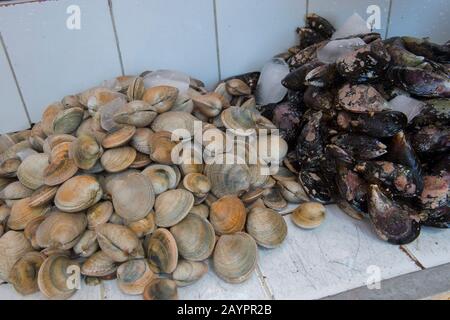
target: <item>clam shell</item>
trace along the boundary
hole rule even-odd
[[[50,163],[47,167],[44,172],[44,183],[49,186],[55,186],[61,184],[69,179],[75,175],[78,170],[78,168],[75,163],[74,160],[69,158],[69,151],[71,142],[62,142],[57,145],[52,149],[50,158],[49,159]]]
[[[28,157],[24,160],[18,168],[17,173],[17,177],[22,184],[30,189],[35,190],[44,185],[44,172],[48,165],[49,156],[45,154],[36,154]]]
[[[98,118],[94,118],[90,117],[92,118],[88,118],[82,122],[77,130],[76,134],[77,138],[83,135],[93,136],[100,145],[103,139],[106,134],[106,131],[101,127],[100,122]]]
[[[155,194],[151,182],[144,174],[138,173],[132,173],[115,181],[113,189],[111,193],[113,205],[116,213],[127,221],[132,222],[140,220],[146,217],[152,209],[155,202]]]
[[[225,281],[231,283],[242,283],[248,279],[256,268],[257,260],[257,245],[254,239],[246,233],[239,232],[228,235],[222,235],[217,242],[213,257],[213,264],[216,274]]]
[[[58,187],[54,186],[48,186],[44,185],[32,193],[29,204],[30,207],[37,207],[45,205],[53,201],[58,189]]]
[[[298,182],[289,180],[284,180],[286,181],[278,181],[277,184],[280,188],[281,193],[284,198],[285,199],[289,202],[291,203],[295,203],[308,202],[309,198],[302,186]]]
[[[179,92],[177,88],[168,86],[156,86],[145,90],[142,100],[148,103],[159,113],[167,112],[171,109],[177,98]]]
[[[42,116],[41,124],[43,132],[48,136],[52,135],[54,133],[53,128],[54,130],[53,124],[54,120],[59,113],[64,110],[64,106],[63,104],[59,102],[55,102],[46,107],[46,108],[43,113]]]
[[[15,263],[24,255],[28,252],[33,251],[33,249],[28,241],[22,232],[8,231],[0,238],[0,280],[9,281],[9,276],[12,269]]]
[[[18,158],[9,158],[11,159],[7,159],[2,162],[0,160],[0,177],[9,178],[16,177],[16,173],[21,163],[20,159]]]
[[[189,213],[196,214],[206,219],[208,219],[209,215],[209,211],[210,211],[208,206],[204,204],[200,204],[198,205],[194,205],[191,209]]]
[[[37,218],[46,214],[50,208],[47,206],[34,207],[30,207],[30,198],[24,198],[15,203],[11,209],[10,215],[8,219],[8,227],[13,230],[24,230],[27,224],[31,221]]]
[[[119,109],[115,114],[113,118],[116,123],[138,127],[145,127],[149,126],[156,117],[157,113],[152,106],[147,103],[143,101],[132,101]]]
[[[181,112],[192,113],[194,109],[194,104],[191,98],[187,95],[183,94],[179,94],[174,104],[171,109],[171,111],[179,111]]]
[[[177,265],[178,261],[178,251],[176,241],[172,234],[168,230],[163,228],[159,228],[150,236],[147,247],[147,257],[149,261],[149,265],[153,272],[158,273],[172,273],[175,269]]]
[[[287,225],[284,219],[280,214],[273,210],[264,208],[253,208],[248,215],[246,225],[247,232],[256,240],[257,244],[266,248],[275,248],[282,244],[287,235]]]
[[[72,274],[68,272],[71,266],[78,267],[78,263],[69,259],[68,256],[56,254],[48,257],[42,264],[38,274],[38,286],[40,291],[49,299],[67,299],[75,293],[77,289],[68,287],[67,282]]]
[[[196,111],[198,111],[205,116],[209,118],[219,115],[223,107],[221,96],[218,93],[213,92],[197,96],[192,98],[194,105]]]
[[[67,134],[72,133],[77,130],[83,119],[84,115],[84,111],[82,108],[74,107],[75,108],[70,108],[59,112],[56,116],[53,121],[53,133],[58,134]]]
[[[227,92],[231,95],[237,96],[246,95],[250,95],[251,93],[251,89],[244,81],[234,78],[236,79],[231,79],[225,82]]]
[[[145,92],[144,81],[142,77],[135,77],[132,81],[128,87],[127,92],[127,96],[130,101],[143,99],[142,98]]]
[[[96,230],[97,234],[97,238],[101,249],[106,254],[112,259],[117,262],[123,262],[131,258],[138,258],[143,257],[143,249],[141,244],[134,232],[125,226],[108,223],[98,226]]]
[[[98,144],[94,137],[89,135],[81,134],[71,145],[69,151],[69,155],[70,157],[78,168],[86,170],[93,168],[102,155],[103,151],[102,147]]]
[[[318,227],[324,220],[326,215],[326,211],[325,207],[321,204],[316,202],[307,202],[299,205],[294,211],[291,216],[292,221],[299,227],[306,229],[312,229]]]
[[[27,224],[24,230],[24,234],[26,238],[30,241],[31,244],[34,249],[39,250],[41,249],[37,242],[36,237],[36,232],[39,225],[45,220],[46,216],[41,216],[39,217],[34,219]]]
[[[178,223],[183,219],[184,219],[191,209],[194,204],[194,199],[193,195],[189,192],[185,190],[181,189],[175,189],[173,190],[169,190],[157,196],[155,203],[155,221],[158,226],[165,227],[169,227],[173,226]]]
[[[207,263],[203,262],[183,260],[179,260],[177,267],[172,274],[172,278],[176,283],[180,287],[182,287],[190,285],[197,281],[207,273],[209,269]]]
[[[109,201],[103,201],[94,205],[87,210],[87,215],[88,229],[94,230],[100,225],[108,222],[112,215],[114,210],[112,203]]]
[[[143,294],[144,300],[178,300],[178,296],[177,285],[175,281],[169,279],[165,279],[161,278],[162,279],[155,279],[150,282],[145,288]]]
[[[195,121],[200,121],[189,113],[185,112],[174,111],[170,111],[158,115],[152,123],[151,127],[154,132],[164,131],[175,132],[179,132],[179,130],[186,130],[192,137],[194,134],[194,127]]]
[[[158,195],[170,189],[174,189],[178,183],[177,179],[177,175],[173,167],[168,165],[154,164],[149,166],[141,172],[149,178],[152,184],[155,194]]]
[[[45,259],[45,256],[40,253],[36,252],[28,252],[17,261],[14,265],[10,273],[10,281],[16,291],[22,295],[29,295],[35,293],[39,291],[38,282],[37,283],[38,272],[41,266]]]
[[[136,157],[134,161],[130,166],[129,168],[140,169],[145,167],[151,163],[152,162],[148,155],[138,152],[137,151]]]
[[[222,197],[226,195],[239,195],[249,189],[250,185],[250,172],[248,166],[245,164],[222,164],[214,163],[205,165],[205,175],[208,177],[211,184],[211,192],[217,197]]]
[[[155,275],[150,268],[148,262],[144,259],[140,259],[138,260],[132,260],[124,263],[118,268],[117,273],[117,283],[119,288],[123,293],[133,295],[139,295],[143,293],[145,288],[155,277]]]
[[[85,214],[82,213],[72,214],[56,211],[47,216],[43,222],[38,225],[36,232],[36,241],[38,246],[42,248],[53,248],[65,250],[72,248],[78,241],[87,225],[87,220]]]
[[[215,235],[213,226],[206,219],[194,214],[188,214],[182,221],[171,228],[170,231],[175,239],[177,244],[178,252],[184,259],[194,261],[201,261],[206,259],[213,253],[215,242]]]
[[[111,149],[105,151],[101,158],[101,163],[107,172],[118,172],[122,171],[126,169],[133,163],[135,159],[137,154],[135,149],[131,147],[126,146],[122,147]]]
[[[79,240],[73,248],[74,253],[80,256],[81,257],[88,257],[95,253],[99,247],[98,244],[95,232],[91,230],[86,230],[80,238]]]
[[[201,196],[207,194],[211,189],[211,185],[209,181],[208,177],[200,173],[190,173],[185,176],[183,180],[183,185],[187,190],[191,192],[197,196]]]
[[[172,134],[167,131],[160,131],[152,134],[149,139],[150,158],[154,161],[163,164],[173,164],[172,151],[177,145],[176,141],[172,141]]]
[[[83,275],[97,277],[102,277],[107,276],[116,272],[117,268],[118,268],[116,262],[110,258],[107,254],[100,250],[92,255],[82,264],[81,268],[81,272]]]
[[[154,232],[156,228],[155,220],[153,211],[144,218],[140,220],[133,222],[128,222],[126,225],[140,238],[144,237],[145,236]]]
[[[3,188],[0,192],[0,199],[5,200],[16,200],[25,198],[30,196],[33,192],[33,190],[28,188],[25,186],[19,181],[16,181],[9,184]]]
[[[281,193],[279,188],[275,187],[274,188],[266,189],[263,199],[265,205],[270,208],[274,210],[280,210],[284,209],[287,205],[286,201],[283,197]]]
[[[68,134],[56,134],[49,136],[45,139],[44,143],[43,148],[44,153],[51,155],[53,149],[57,146],[62,143],[75,141],[76,137],[73,136]]]
[[[212,225],[217,234],[229,234],[241,231],[244,229],[246,218],[246,210],[243,202],[239,198],[235,196],[229,195],[230,196],[225,196],[219,199],[212,204],[210,208],[210,215],[209,217]]]
[[[81,175],[72,178],[65,182],[58,190],[55,197],[55,204],[61,211],[68,212],[78,212],[86,209],[98,202],[101,198],[103,193],[99,183],[93,176]]]
[[[153,132],[151,129],[147,128],[137,128],[135,133],[130,142],[130,145],[138,151],[145,154],[150,155],[151,151],[150,150],[149,139]]]
[[[102,142],[102,146],[107,149],[119,147],[124,145],[128,143],[134,135],[136,131],[136,127],[127,125],[115,131],[107,134],[104,138]]]

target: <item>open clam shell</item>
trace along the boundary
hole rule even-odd
[[[81,272],[83,275],[95,277],[102,277],[110,275],[116,272],[117,268],[118,268],[117,263],[101,250],[92,255],[82,264],[81,268]]]
[[[49,157],[45,154],[35,154],[26,158],[20,165],[17,170],[17,177],[22,184],[30,189],[35,190],[44,185],[44,172],[48,165]]]
[[[132,260],[124,263],[118,268],[117,273],[117,280],[118,286],[121,291],[126,294],[135,295],[139,295],[143,293],[145,288],[155,277],[155,275],[150,268],[147,260],[143,259],[139,259],[135,260]]]
[[[172,278],[176,283],[179,287],[182,287],[190,285],[197,281],[201,278],[208,272],[209,268],[207,263],[203,262],[196,261],[180,260],[178,263],[177,267],[172,274]]]
[[[12,231],[7,231],[0,239],[0,280],[9,281],[9,276],[12,269],[16,262],[24,255],[28,252],[33,251],[33,249],[28,241],[22,232]]]
[[[154,273],[172,273],[175,269],[177,265],[178,261],[178,250],[176,241],[172,234],[168,230],[163,228],[158,228],[150,237],[147,246],[147,258],[149,262],[150,267]]]
[[[97,238],[101,249],[106,254],[112,259],[117,262],[123,262],[131,258],[139,258],[144,256],[142,245],[134,232],[125,226],[108,223],[98,226],[96,230],[97,234]]]
[[[101,199],[103,192],[99,182],[93,176],[81,175],[72,178],[65,182],[58,190],[55,197],[55,204],[61,211],[68,212],[78,212],[86,209],[97,203]]]
[[[174,189],[178,183],[177,174],[173,167],[168,165],[154,164],[149,166],[141,172],[149,178],[152,184],[154,191],[156,195],[160,194],[170,189]]]
[[[201,261],[206,259],[213,253],[215,242],[215,235],[213,226],[206,219],[194,214],[189,214],[182,221],[171,228],[170,231],[175,239],[177,244],[179,254],[186,260],[197,261]]]
[[[221,235],[224,234],[229,234],[237,232],[242,231],[245,225],[246,217],[246,211],[245,207],[243,203],[239,198],[235,196],[229,195],[230,196],[225,196],[212,203],[210,207],[210,215],[209,217],[212,225],[217,234]]]
[[[247,218],[246,229],[249,234],[256,240],[257,244],[266,248],[275,248],[282,244],[287,235],[287,225],[283,217],[275,211],[267,208],[253,208],[249,213]]]
[[[101,163],[105,170],[109,172],[119,172],[124,170],[131,166],[135,159],[137,154],[136,150],[132,147],[124,146],[125,147],[120,147],[106,150],[101,158]]]
[[[10,281],[16,291],[22,295],[29,295],[35,293],[39,291],[38,282],[37,283],[38,272],[41,266],[45,259],[45,256],[40,253],[36,252],[28,252],[19,259],[14,265],[9,276]]]
[[[75,293],[77,289],[67,287],[67,282],[72,274],[67,271],[72,267],[79,267],[77,262],[71,260],[67,256],[55,254],[48,257],[42,264],[38,274],[38,286],[40,291],[49,299],[67,299]]]
[[[169,190],[157,196],[155,203],[155,221],[158,226],[165,227],[170,227],[175,225],[184,219],[194,205],[194,197],[190,192],[183,189],[176,189],[172,190]]]
[[[140,220],[146,217],[152,209],[155,202],[155,194],[151,182],[144,174],[138,173],[131,173],[121,178],[116,180],[111,191],[112,200],[116,213],[127,221],[132,222]]]
[[[103,150],[94,137],[87,135],[83,134],[78,137],[70,146],[69,155],[74,162],[77,167],[81,169],[88,170],[94,167],[97,162],[100,158],[103,152]]]
[[[50,208],[48,206],[30,207],[30,198],[25,198],[20,200],[19,200],[12,206],[10,214],[7,225],[10,229],[15,230],[24,230],[27,224],[31,221],[38,217],[43,216],[48,212]]]
[[[177,285],[175,281],[168,279],[161,278],[159,279],[155,279],[150,282],[145,288],[143,294],[144,300],[178,300],[178,296]]]
[[[257,261],[257,245],[254,239],[249,234],[240,232],[228,235],[222,235],[217,242],[213,256],[213,264],[216,274],[225,281],[231,283],[241,283],[249,279],[256,267]]]
[[[72,214],[56,211],[49,214],[44,221],[40,223],[36,230],[36,241],[38,246],[42,248],[53,248],[65,250],[70,249],[75,246],[87,225],[87,220],[85,214],[81,213]]]

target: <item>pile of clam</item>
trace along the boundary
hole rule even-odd
[[[176,87],[164,85],[146,87],[143,81],[148,72],[138,76],[125,76],[75,95],[68,96],[46,108],[40,121],[30,130],[0,136],[0,280],[11,283],[18,292],[25,295],[40,291],[49,299],[63,299],[71,297],[77,289],[66,284],[77,266],[87,283],[94,284],[103,279],[117,279],[119,289],[129,295],[142,295],[146,299],[177,299],[177,288],[192,284],[208,272],[210,259],[215,273],[226,282],[241,283],[251,276],[257,264],[257,247],[276,248],[283,242],[287,234],[287,223],[277,211],[286,207],[288,202],[298,203],[308,201],[308,197],[292,172],[283,167],[264,175],[262,169],[272,163],[281,163],[288,150],[287,143],[278,136],[270,134],[257,139],[256,144],[270,146],[270,141],[277,140],[276,149],[252,164],[245,161],[234,164],[210,162],[206,164],[184,161],[174,164],[173,151],[181,150],[180,158],[185,159],[196,156],[179,149],[180,145],[193,142],[194,128],[198,122],[204,138],[210,133],[225,135],[224,130],[229,129],[237,135],[249,129],[271,129],[275,126],[257,111],[253,94],[259,73],[248,74],[219,83],[213,92],[208,92],[199,80],[191,78],[188,89],[182,92]],[[205,138],[192,144],[204,158],[228,156],[229,149]],[[317,224],[323,218],[312,215],[308,207],[298,214],[298,224],[307,227]],[[181,129],[188,133],[175,139],[173,133]],[[235,140],[246,148],[254,147],[244,140]]]
[[[299,175],[299,179],[309,197],[321,203],[337,203],[341,209],[354,218],[369,220],[379,238],[394,244],[403,244],[411,242],[419,236],[421,226],[448,228],[450,224],[450,208],[449,204],[450,180],[450,41],[443,45],[433,43],[428,40],[409,37],[398,37],[382,40],[379,34],[371,32],[340,38],[336,34],[342,35],[325,19],[315,14],[309,14],[306,19],[306,27],[296,29],[300,37],[300,44],[277,56],[289,65],[290,71],[281,82],[288,91],[286,96],[280,103],[258,106],[259,111],[279,128],[289,145],[289,150],[285,160],[286,166]]]

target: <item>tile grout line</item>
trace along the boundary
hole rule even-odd
[[[219,37],[218,26],[217,13],[217,9],[216,0],[213,0],[213,11],[214,19],[215,33],[216,53],[217,66],[218,78],[218,82],[222,81],[221,68],[220,54]]]
[[[32,123],[30,115],[27,108],[21,88],[20,88],[16,73],[15,73],[10,56],[7,49],[6,44],[3,37],[1,31],[0,34],[0,44],[2,47],[4,52],[11,72],[17,89],[21,100],[23,109],[25,113],[30,126],[31,126]]]
[[[256,266],[256,274],[261,285],[262,286],[265,293],[269,298],[271,300],[275,300],[275,299],[274,295],[269,286],[266,280],[266,277],[264,276],[258,263]]]
[[[385,39],[387,39],[388,38],[389,30],[391,19],[392,8],[392,4],[394,0],[389,0],[389,6],[388,11],[387,24],[385,32]]]
[[[426,269],[423,265],[418,259],[418,258],[413,255],[405,246],[401,245],[400,244],[399,249],[407,255],[421,270],[425,270]]]
[[[112,0],[107,0],[109,8],[110,15],[115,39],[118,56],[121,69],[122,75],[125,76],[124,64],[123,63],[122,53],[120,47],[119,37],[118,37],[116,25],[114,16]]]
[[[309,4],[310,6],[309,0],[306,0],[305,4],[306,6],[306,8],[305,11],[307,17],[309,13]]]

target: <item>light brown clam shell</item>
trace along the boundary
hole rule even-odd
[[[281,210],[287,206],[287,202],[286,201],[283,197],[278,187],[273,187],[275,188],[266,189],[264,195],[263,200],[265,205],[270,208],[274,210]]]
[[[128,143],[134,135],[136,131],[136,127],[130,125],[126,125],[116,131],[107,134],[104,138],[102,142],[102,146],[105,148],[109,149],[119,147],[124,145]]]
[[[178,294],[177,285],[175,281],[169,279],[159,278],[151,281],[145,288],[143,294],[144,300],[178,300]]]
[[[79,240],[75,245],[73,248],[74,253],[80,256],[81,257],[88,257],[95,253],[98,249],[98,244],[95,231],[90,230],[86,230],[82,235]]]
[[[259,245],[268,248],[274,248],[280,245],[285,239],[287,235],[287,224],[282,216],[274,210],[266,208],[253,208],[249,213],[247,217],[246,228],[247,232],[254,238]]]
[[[206,219],[194,214],[188,214],[182,221],[171,228],[170,231],[175,239],[177,244],[178,252],[184,259],[194,261],[201,261],[207,259],[212,254],[215,243],[215,235],[213,227]]]
[[[149,139],[150,158],[154,161],[163,164],[173,164],[172,154],[172,150],[176,147],[177,143],[178,142],[172,141],[172,134],[167,131],[160,131],[152,134]]]
[[[99,183],[93,176],[81,175],[72,178],[65,182],[58,190],[55,197],[55,205],[61,210],[65,212],[78,212],[87,209],[96,203],[101,199],[103,192]]]
[[[11,283],[16,291],[22,295],[29,295],[35,293],[39,291],[38,283],[37,282],[38,272],[41,266],[45,259],[45,256],[40,253],[36,252],[28,252],[19,259],[14,265],[10,273],[9,278]]]
[[[98,226],[96,230],[97,234],[97,238],[101,249],[106,254],[112,259],[117,262],[123,262],[131,258],[138,258],[143,257],[144,252],[143,251],[142,245],[134,232],[125,226],[106,223]]]
[[[158,228],[150,237],[147,246],[147,259],[149,260],[150,268],[156,273],[172,273],[175,269],[177,265],[178,261],[178,251],[176,241],[173,236],[168,230],[163,228]]]
[[[199,120],[189,113],[185,112],[174,111],[170,111],[161,114],[157,116],[153,122],[152,121],[151,127],[154,132],[164,131],[168,131],[172,133],[177,131],[178,129],[185,130],[192,136],[194,135],[194,126],[195,122]]]
[[[188,191],[192,192],[195,196],[200,197],[206,195],[211,189],[211,185],[209,181],[208,177],[200,173],[190,173],[185,176],[183,180],[183,185]]]
[[[189,213],[197,214],[198,215],[206,219],[208,219],[210,210],[208,206],[204,204],[200,204],[198,205],[194,205],[191,209]]]
[[[131,82],[128,87],[127,92],[127,96],[130,101],[143,99],[142,98],[145,92],[144,81],[142,77],[135,77]]]
[[[61,142],[52,149],[51,154],[49,159],[50,163],[47,167],[44,172],[44,183],[49,186],[55,186],[61,184],[69,179],[75,175],[78,169],[73,159],[70,159],[69,155],[69,151],[71,142]]]
[[[53,133],[58,134],[67,134],[75,132],[81,123],[83,119],[84,115],[84,111],[82,108],[74,107],[59,112],[56,116],[53,121]]]
[[[149,139],[153,132],[151,129],[147,128],[137,128],[135,133],[130,142],[130,145],[138,151],[145,154],[150,155],[150,152]]]
[[[50,208],[47,206],[34,207],[30,207],[30,198],[24,198],[15,203],[11,209],[10,215],[8,219],[8,227],[13,230],[24,230],[27,224],[31,221],[37,218],[46,214]]]
[[[149,126],[156,117],[157,113],[152,106],[146,102],[137,100],[138,101],[132,101],[127,104],[118,110],[115,114],[113,118],[116,123],[138,127],[145,127]]]
[[[39,250],[41,249],[37,242],[36,237],[36,232],[39,225],[45,220],[46,216],[41,216],[39,217],[34,219],[27,224],[24,230],[24,234],[26,238],[30,241],[31,244],[34,249]]]
[[[240,283],[248,280],[256,267],[257,261],[257,245],[254,239],[246,233],[239,232],[228,235],[222,235],[217,242],[213,256],[213,264],[216,274],[225,281],[231,283]]]
[[[53,128],[53,124],[54,120],[59,113],[64,110],[64,106],[63,104],[59,102],[55,102],[46,107],[46,108],[43,113],[41,123],[42,129],[47,136],[49,136],[53,134],[54,133]]]
[[[100,225],[108,222],[112,215],[114,210],[112,203],[109,201],[103,201],[94,205],[87,210],[88,229],[93,230],[94,230]]]
[[[230,196],[225,196],[219,199],[212,204],[210,208],[210,215],[209,217],[212,225],[217,234],[229,234],[241,231],[244,229],[246,218],[246,211],[245,207],[243,203],[239,198],[235,196],[229,195]]]
[[[112,259],[106,254],[100,250],[92,255],[82,264],[81,268],[81,272],[83,275],[97,277],[103,277],[115,273],[118,267],[116,262]]]
[[[5,200],[16,200],[25,198],[30,196],[33,192],[33,190],[28,188],[25,186],[19,181],[15,181],[15,182],[10,183],[3,188],[0,192],[0,199]]]
[[[130,166],[129,168],[133,169],[140,169],[145,167],[149,165],[152,161],[149,156],[143,153],[137,152],[136,155],[136,157],[134,161]]]
[[[135,159],[137,154],[135,149],[127,146],[122,147],[110,149],[105,151],[101,158],[101,163],[107,172],[119,172],[124,170],[128,168],[133,163]]]
[[[38,246],[42,248],[53,248],[66,250],[75,246],[87,225],[87,220],[85,214],[81,213],[72,214],[56,211],[49,214],[44,221],[39,224],[36,231],[36,241]]]
[[[154,212],[150,212],[146,217],[137,221],[133,222],[127,222],[126,225],[140,238],[141,238],[155,231],[156,227],[154,215]]]
[[[178,89],[174,87],[168,86],[157,86],[145,90],[142,100],[148,103],[159,113],[167,112],[171,109],[177,98],[178,94]]]
[[[44,185],[44,172],[48,165],[49,156],[45,154],[36,154],[28,157],[24,160],[18,168],[17,172],[17,176],[20,182],[25,186],[33,190],[35,190]]]
[[[219,115],[223,107],[222,99],[221,99],[220,95],[214,92],[213,92],[197,96],[192,99],[194,104],[195,109],[208,118],[213,117]]]
[[[155,221],[158,226],[165,227],[169,227],[173,226],[183,220],[192,208],[194,204],[194,199],[193,195],[189,192],[185,190],[181,189],[175,189],[173,190],[169,190],[157,196],[155,203]]]
[[[178,111],[182,112],[191,113],[194,109],[194,104],[190,96],[189,96],[185,94],[179,94],[174,104],[171,109],[171,111]]]
[[[54,186],[48,186],[44,185],[38,189],[31,195],[29,205],[31,207],[37,207],[45,205],[53,201],[58,189],[58,187]]]
[[[325,219],[326,213],[326,209],[322,204],[315,202],[307,202],[299,205],[294,211],[291,216],[292,221],[299,227],[306,229],[312,229],[320,226]]]
[[[93,136],[100,145],[103,139],[106,134],[106,131],[101,127],[99,119],[90,117],[91,118],[88,118],[82,122],[77,130],[76,134],[77,138],[83,135]]]
[[[0,239],[0,280],[9,281],[9,277],[11,270],[14,265],[22,256],[28,252],[33,251],[31,245],[22,232],[12,231],[7,231]]]
[[[69,155],[70,157],[78,168],[86,170],[93,168],[96,163],[100,158],[103,152],[102,147],[98,143],[96,139],[90,135],[82,134],[71,144],[69,151]]]
[[[237,96],[245,95],[249,95],[251,94],[251,90],[249,86],[243,81],[239,79],[231,79],[225,82],[227,92],[232,95]]]
[[[156,164],[152,164],[142,171],[143,174],[147,176],[150,180],[152,184],[154,191],[156,195],[160,194],[170,189],[174,189],[178,183],[177,179],[177,175],[173,167],[166,165]]]
[[[295,203],[308,202],[309,198],[302,186],[298,182],[289,180],[284,180],[286,181],[278,181],[277,183],[280,188],[281,193],[284,198],[289,202],[291,203]]]
[[[145,288],[155,277],[155,275],[150,268],[147,260],[143,259],[138,259],[125,262],[118,268],[117,273],[117,283],[119,288],[123,293],[133,295],[139,295],[143,293]]]
[[[172,278],[176,283],[179,287],[182,287],[190,285],[197,281],[201,278],[208,272],[209,268],[207,263],[203,262],[196,261],[180,260],[178,263],[177,267],[172,274]]]
[[[226,195],[239,195],[248,190],[250,186],[250,174],[248,166],[245,164],[222,164],[214,163],[205,165],[205,175],[208,177],[211,184],[211,192],[217,197],[222,197]]]

